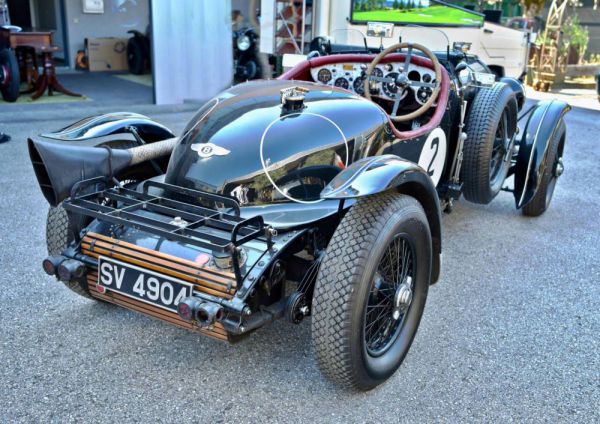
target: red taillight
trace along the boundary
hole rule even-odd
[[[56,273],[56,269],[52,261],[47,258],[45,258],[42,264],[44,271],[49,275],[55,275]]]
[[[181,318],[190,322],[193,316],[193,312],[189,305],[185,303],[182,302],[178,304],[178,313]]]
[[[44,270],[48,275],[55,276],[57,275],[59,265],[66,259],[62,256],[49,256],[43,260],[42,265]]]

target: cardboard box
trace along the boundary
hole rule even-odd
[[[105,71],[124,71],[128,70],[127,57],[127,38],[111,38],[87,38],[86,43],[89,67],[90,72]]]

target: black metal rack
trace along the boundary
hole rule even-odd
[[[64,209],[72,213],[92,217],[107,223],[135,228],[176,241],[219,252],[231,253],[236,277],[241,282],[237,248],[241,245],[251,240],[263,237],[268,248],[272,246],[271,233],[260,216],[244,219],[240,217],[239,205],[233,198],[154,181],[144,181],[141,191],[124,188],[117,184],[109,188],[109,182],[104,176],[78,182],[71,191],[71,198],[63,202]],[[216,205],[220,204],[234,213],[221,212],[217,209],[204,206],[202,203],[210,202]],[[150,187],[157,188],[160,195],[149,194]],[[184,225],[175,222],[177,218],[185,221]],[[80,194],[86,190],[88,194]]]

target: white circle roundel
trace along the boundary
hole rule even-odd
[[[418,165],[424,169],[431,178],[435,186],[439,183],[444,167],[446,155],[446,136],[444,131],[438,127],[433,130],[428,136],[425,142],[419,158]]]

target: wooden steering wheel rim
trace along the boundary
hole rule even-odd
[[[364,83],[364,97],[372,101],[369,84],[369,78],[375,68],[381,61],[387,55],[401,49],[410,47],[414,50],[418,50],[424,53],[426,57],[432,61],[438,85],[434,88],[428,101],[416,110],[406,115],[394,116],[395,117],[390,116],[390,119],[395,122],[404,122],[420,116],[426,112],[432,105],[436,101],[441,89],[441,83],[442,77],[441,66],[436,56],[427,48],[421,44],[404,42],[395,44],[385,49],[376,56],[367,68]]]

